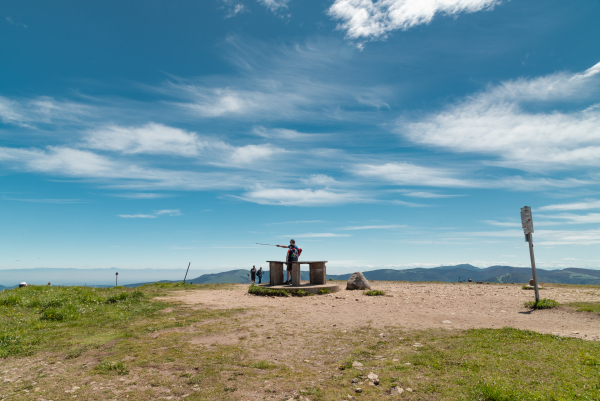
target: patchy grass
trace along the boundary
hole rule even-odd
[[[568,305],[576,309],[576,311],[583,312],[591,312],[600,314],[600,302],[574,302],[576,303],[571,303]]]
[[[535,301],[530,301],[525,303],[524,306],[533,309],[537,310],[542,309],[551,309],[559,306],[559,303],[557,301],[550,299],[540,299],[540,301],[536,303]]]
[[[190,400],[222,400],[263,399],[275,401],[304,397],[314,401],[338,401],[352,395],[361,400],[391,399],[387,393],[391,387],[412,388],[396,398],[411,400],[535,400],[600,400],[600,343],[507,328],[458,331],[438,330],[407,331],[397,327],[349,329],[296,325],[292,317],[287,324],[271,319],[274,308],[262,314],[266,308],[241,314],[236,310],[225,310],[153,301],[153,297],[192,287],[188,285],[168,287],[151,286],[139,289],[142,294],[133,296],[130,289],[101,289],[87,293],[94,301],[46,302],[51,299],[76,299],[78,288],[61,288],[58,293],[38,295],[39,306],[29,306],[34,297],[23,291],[14,292],[21,300],[0,306],[0,350],[37,337],[40,343],[29,343],[27,352],[14,353],[0,360],[0,399],[71,399],[73,395],[88,400],[125,399],[138,401],[168,397]],[[43,320],[40,311],[61,310],[71,304],[78,314],[63,320]],[[379,376],[379,386],[369,386],[367,376],[372,371]],[[215,338],[215,342],[194,342],[204,337]],[[352,368],[354,360],[363,363],[364,369]],[[354,387],[362,387],[362,394],[354,394]],[[91,316],[86,308],[96,308]],[[272,300],[278,309],[280,301]],[[240,291],[240,304],[245,299]],[[113,296],[117,302],[107,302]]]
[[[384,291],[376,290],[369,290],[364,292],[364,295],[371,296],[384,296],[385,294],[385,292]]]
[[[318,293],[319,295],[323,295],[330,294],[331,292],[330,290],[326,288],[321,288],[323,289],[319,289]]]
[[[301,289],[295,290],[291,290],[272,289],[259,286],[253,284],[248,288],[248,293],[259,296],[266,296],[285,297],[296,296],[300,297],[316,295]]]
[[[173,305],[168,303],[151,301],[153,297],[166,294],[165,289],[172,291],[182,287],[174,283],[162,283],[155,285],[147,285],[134,289],[120,287],[112,288],[29,286],[0,292],[0,359],[13,355],[32,355],[42,348],[46,351],[59,350],[70,352],[81,344],[90,343],[102,344],[108,341],[134,335],[141,328],[137,325],[154,317],[158,311]],[[170,326],[174,323],[160,323],[158,327]]]

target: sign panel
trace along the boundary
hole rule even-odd
[[[524,206],[526,207],[521,208],[521,217],[522,227],[523,229],[525,234],[533,233],[534,231],[532,219],[532,215],[531,208],[528,206]]]

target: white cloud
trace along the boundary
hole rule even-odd
[[[167,209],[165,210],[158,210],[153,213],[156,215],[164,215],[166,214],[170,216],[179,216],[183,214],[177,209]]]
[[[344,237],[348,237],[352,235],[347,234],[325,233],[304,233],[306,234],[284,235],[283,235],[279,237],[292,238],[329,238]]]
[[[283,8],[287,8],[287,4],[290,0],[258,0],[258,2],[269,9],[269,10],[274,12],[278,10]]]
[[[16,198],[12,198],[4,196],[3,198],[7,200],[26,202],[35,203],[42,203],[63,204],[83,203],[87,201],[85,201],[80,199],[32,199]]]
[[[537,217],[553,219],[565,220],[564,224],[587,224],[600,223],[600,213],[591,213],[584,215],[578,215],[570,213],[561,213],[563,214],[549,215],[537,215]]]
[[[600,63],[582,73],[576,74],[557,74],[530,80],[522,79],[505,83],[469,98],[439,113],[430,115],[420,121],[414,122],[400,121],[399,131],[415,143],[444,148],[457,152],[473,152],[498,156],[500,160],[489,164],[512,168],[544,170],[580,166],[600,166],[600,106],[596,105],[579,110],[563,112],[555,108],[549,112],[527,111],[526,106],[531,103],[553,107],[560,101],[571,101],[585,99],[592,95],[600,83]]]
[[[13,25],[20,26],[24,28],[27,28],[27,25],[23,24],[24,23],[14,21],[11,17],[5,17],[6,21]]]
[[[276,148],[270,145],[247,145],[242,147],[233,148],[233,151],[229,157],[227,161],[231,164],[249,164],[262,159],[267,159],[279,151],[280,154],[284,152],[284,149]]]
[[[170,197],[173,196],[168,194],[150,193],[145,193],[141,192],[139,193],[132,193],[118,194],[114,194],[111,196],[133,199],[154,199]]]
[[[429,24],[436,14],[456,15],[462,13],[471,13],[483,10],[488,10],[501,1],[497,0],[380,0],[376,1],[370,0],[335,0],[334,4],[329,8],[328,13],[332,18],[343,21],[338,25],[338,29],[346,30],[346,36],[351,39],[372,39],[385,38],[392,31],[400,29],[405,30],[421,24]]]
[[[338,183],[335,179],[329,176],[322,174],[317,174],[313,175],[309,176],[311,177],[301,179],[302,182],[307,185],[326,186],[334,185]]]
[[[22,100],[13,100],[0,96],[0,118],[3,123],[28,127],[32,127],[37,124],[42,123],[55,123],[74,122],[79,121],[81,117],[89,114],[90,108],[84,105],[72,102],[58,101],[50,97],[43,96],[34,99]]]
[[[379,165],[367,164],[359,164],[354,169],[354,173],[359,176],[378,179],[391,182],[398,185],[413,185],[443,187],[475,187],[479,184],[473,181],[454,178],[452,172],[448,170],[436,168],[419,166],[409,163],[402,162],[398,163],[388,163]]]
[[[282,222],[268,223],[265,225],[275,225],[290,224],[309,223],[322,223],[325,221],[319,220],[309,220],[307,221],[292,221]]]
[[[248,11],[244,4],[240,3],[233,2],[232,0],[223,0],[226,5],[228,9],[228,13],[225,18],[231,18],[236,16],[237,14],[242,13]]]
[[[345,230],[360,230],[379,229],[391,229],[404,228],[408,226],[404,225],[367,225],[365,226],[358,226],[346,227],[342,229]]]
[[[584,202],[578,202],[562,204],[556,204],[544,206],[536,209],[542,211],[566,211],[577,210],[600,209],[600,200],[591,199]]]
[[[126,154],[168,154],[191,157],[198,155],[200,151],[208,145],[206,142],[200,141],[196,133],[190,132],[180,129],[166,126],[161,124],[151,123],[138,127],[125,127],[113,125],[97,130],[89,132],[85,141],[84,146],[89,148],[103,150],[120,152]]]
[[[157,216],[155,215],[137,214],[133,215],[119,215],[119,217],[124,218],[157,218]]]
[[[366,200],[361,196],[354,193],[348,193],[336,192],[325,190],[299,189],[289,189],[279,188],[267,189],[262,188],[247,192],[239,198],[255,203],[271,205],[294,206],[327,206],[350,203],[359,202]]]
[[[593,245],[600,244],[600,229],[592,229],[590,230],[579,230],[575,231],[563,230],[536,230],[534,234],[534,243],[537,245],[549,246],[556,245]],[[480,232],[460,233],[460,234],[478,238],[485,237],[492,237],[511,238],[523,240],[523,230],[504,230],[502,231]]]
[[[405,196],[423,198],[433,198],[431,199],[440,198],[447,198],[464,196],[466,195],[449,195],[433,193],[431,192],[417,191],[401,190],[400,192]]]
[[[274,139],[288,141],[312,141],[325,139],[331,136],[328,134],[304,133],[294,130],[290,129],[278,128],[266,128],[263,126],[257,126],[253,128],[252,133],[258,136],[269,139]]]

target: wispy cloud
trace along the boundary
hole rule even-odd
[[[405,196],[423,198],[429,198],[433,199],[440,198],[446,198],[457,197],[466,196],[464,195],[460,195],[440,194],[431,192],[419,191],[401,190],[398,192],[400,192]]]
[[[265,225],[276,225],[293,224],[297,224],[316,223],[322,223],[326,221],[320,220],[305,220],[303,221],[292,221],[280,222],[268,223]]]
[[[5,17],[6,21],[10,23],[12,25],[19,26],[24,28],[28,28],[26,27],[28,26],[20,22],[14,21],[13,18],[9,17]]]
[[[228,12],[225,18],[230,18],[234,17],[238,14],[248,11],[244,4],[242,3],[231,0],[223,0],[228,11]]]
[[[291,0],[259,0],[257,1],[266,7],[270,10],[274,12],[279,10],[283,8],[287,8],[287,3]]]
[[[258,189],[244,193],[240,198],[255,203],[272,205],[293,206],[330,206],[349,203],[363,202],[365,199],[362,195],[350,192],[337,192],[326,190],[298,189],[291,189],[277,188],[265,189]]]
[[[153,219],[158,217],[156,215],[140,214],[135,214],[133,215],[119,215],[119,217],[124,218],[151,218]]]
[[[330,238],[345,237],[349,237],[352,235],[348,234],[324,233],[304,233],[306,234],[284,235],[283,235],[279,237],[292,238]]]
[[[436,14],[457,15],[461,13],[471,13],[479,11],[492,9],[494,5],[499,4],[500,0],[380,0],[376,1],[370,0],[335,0],[334,4],[329,8],[328,13],[333,19],[342,21],[337,28],[346,31],[346,36],[351,39],[361,39],[372,40],[386,38],[390,32],[399,29],[406,30],[415,26],[430,23]]]
[[[592,105],[583,109],[569,109],[569,103],[589,99],[600,85],[600,62],[582,73],[570,74],[562,73],[528,80],[524,79],[506,82],[463,100],[443,111],[429,116],[418,122],[400,121],[398,131],[417,144],[444,148],[458,153],[471,152],[497,156],[499,161],[488,161],[489,164],[512,168],[547,170],[580,166],[600,166],[600,105]],[[554,107],[550,112],[528,111],[528,105],[543,105]],[[567,102],[567,111],[561,111],[556,105],[561,102]]]
[[[536,209],[542,211],[566,211],[579,210],[600,209],[600,200],[590,199],[583,202],[577,202],[561,204],[556,204],[544,206]]]
[[[478,187],[477,182],[459,178],[454,178],[457,174],[447,169],[419,166],[411,163],[403,162],[377,164],[360,164],[355,167],[354,172],[356,175],[388,181],[400,185],[411,185],[445,187]]]
[[[153,199],[164,198],[174,196],[169,194],[153,193],[145,193],[141,192],[139,193],[132,193],[118,194],[114,194],[111,196],[133,199]]]
[[[158,210],[153,212],[153,214],[144,214],[124,215],[119,215],[119,217],[126,218],[158,218],[156,217],[163,215],[176,216],[180,216],[183,214],[177,209],[168,209],[164,210]]]
[[[405,225],[366,225],[364,226],[354,226],[342,228],[342,230],[363,230],[382,229],[395,229],[408,227]]]
[[[81,203],[85,203],[86,201],[79,199],[30,199],[16,198],[12,198],[4,196],[3,198],[6,200],[25,202],[40,203],[45,203],[66,204]]]

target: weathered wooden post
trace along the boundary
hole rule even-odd
[[[521,219],[526,241],[529,245],[530,257],[531,262],[533,279],[535,294],[535,299],[536,305],[539,301],[539,291],[536,270],[534,253],[533,246],[532,234],[534,231],[532,219],[532,214],[530,206],[526,206],[521,209]]]

